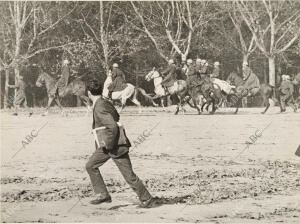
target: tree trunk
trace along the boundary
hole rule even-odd
[[[247,53],[243,54],[243,64],[249,63],[248,62],[249,54],[245,54]]]
[[[19,67],[17,64],[15,68],[14,67],[15,79],[15,85],[16,85],[19,79],[20,72]],[[14,94],[15,92],[14,97],[14,101],[17,94],[17,88],[15,88]]]
[[[266,68],[267,70],[266,63],[266,59],[264,59],[264,83],[268,83],[268,78]]]
[[[7,109],[9,105],[8,101],[9,97],[8,92],[9,94],[9,87],[8,89],[9,81],[9,71],[7,68],[5,71],[5,88],[4,101],[3,99],[4,105],[4,109]]]
[[[78,96],[76,96],[76,102],[77,100],[76,105],[77,107],[81,107],[82,104],[80,103],[82,103],[80,97]]]
[[[276,80],[275,69],[275,57],[273,56],[269,57],[268,56],[269,68],[269,85],[272,85],[270,86],[275,87]]]

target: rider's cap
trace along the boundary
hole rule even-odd
[[[118,68],[118,64],[116,63],[114,63],[113,66],[113,68]]]
[[[196,60],[197,64],[198,63],[202,61],[202,59],[198,58]]]
[[[188,59],[187,62],[188,64],[192,64],[193,62],[193,60],[192,59]]]
[[[221,64],[217,61],[213,63],[215,64],[213,65],[219,65]]]
[[[173,64],[174,62],[173,58],[172,60],[171,58],[168,62],[170,63],[168,64]]]
[[[67,60],[66,58],[63,62],[63,64],[68,64],[69,62],[68,58]]]

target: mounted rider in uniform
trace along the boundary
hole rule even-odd
[[[194,66],[192,59],[188,59],[187,61],[187,65],[188,67],[186,72],[187,76],[187,85],[189,89],[189,91],[194,87],[200,85],[203,81],[200,80],[198,76],[198,72],[197,71],[196,66]]]
[[[64,91],[68,84],[70,75],[69,61],[70,60],[66,59],[63,61],[61,77],[59,79],[56,85],[55,91],[59,91],[64,92]]]
[[[202,61],[201,59],[199,74],[200,72],[200,76],[202,80],[206,80],[207,82],[208,78],[208,63],[204,58]]]
[[[243,86],[248,92],[248,96],[254,96],[259,92],[260,88],[260,82],[258,78],[254,72],[252,71],[248,65],[247,61],[246,63],[243,63],[243,78],[244,82]]]
[[[112,93],[115,91],[120,91],[124,90],[127,86],[125,79],[125,75],[119,68],[118,64],[116,63],[113,64],[112,77],[112,82],[108,87],[109,92],[108,93],[108,98],[112,99]]]
[[[168,87],[172,87],[175,83],[176,84],[177,79],[176,78],[176,66],[173,59],[170,59],[168,62],[168,67],[162,72],[160,73],[165,77],[161,83],[161,84],[164,88],[166,92],[166,95],[169,91],[168,90]]]

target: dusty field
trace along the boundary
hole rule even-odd
[[[130,154],[135,171],[146,184],[153,195],[163,197],[165,204],[158,208],[150,209],[142,209],[137,207],[138,200],[133,192],[126,184],[114,163],[110,161],[100,168],[113,198],[113,203],[96,206],[88,204],[93,194],[88,176],[85,170],[85,163],[95,148],[90,130],[92,119],[91,115],[85,116],[85,108],[67,109],[69,116],[63,117],[52,109],[47,117],[40,117],[41,110],[36,110],[35,114],[30,118],[24,113],[17,117],[10,116],[10,111],[1,111],[1,219],[6,222],[189,222],[212,223],[300,223],[300,158],[294,154],[300,142],[300,113],[294,113],[290,110],[284,114],[278,114],[279,108],[273,108],[265,115],[260,114],[261,108],[252,108],[242,109],[238,115],[232,115],[232,109],[223,109],[214,115],[196,115],[196,111],[191,110],[185,115],[173,116],[174,108],[168,108],[166,112],[156,108],[144,108],[142,114],[138,114],[136,107],[129,107],[121,115],[121,121],[125,126],[129,137],[133,142],[139,135],[157,125],[146,140],[133,149]],[[262,134],[248,149],[246,143],[250,136],[260,132],[256,130],[263,130]],[[35,135],[29,144],[23,143],[28,134]]]

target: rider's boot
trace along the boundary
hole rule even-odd
[[[169,95],[170,94],[167,87],[163,86],[163,87],[165,91],[165,95]]]

